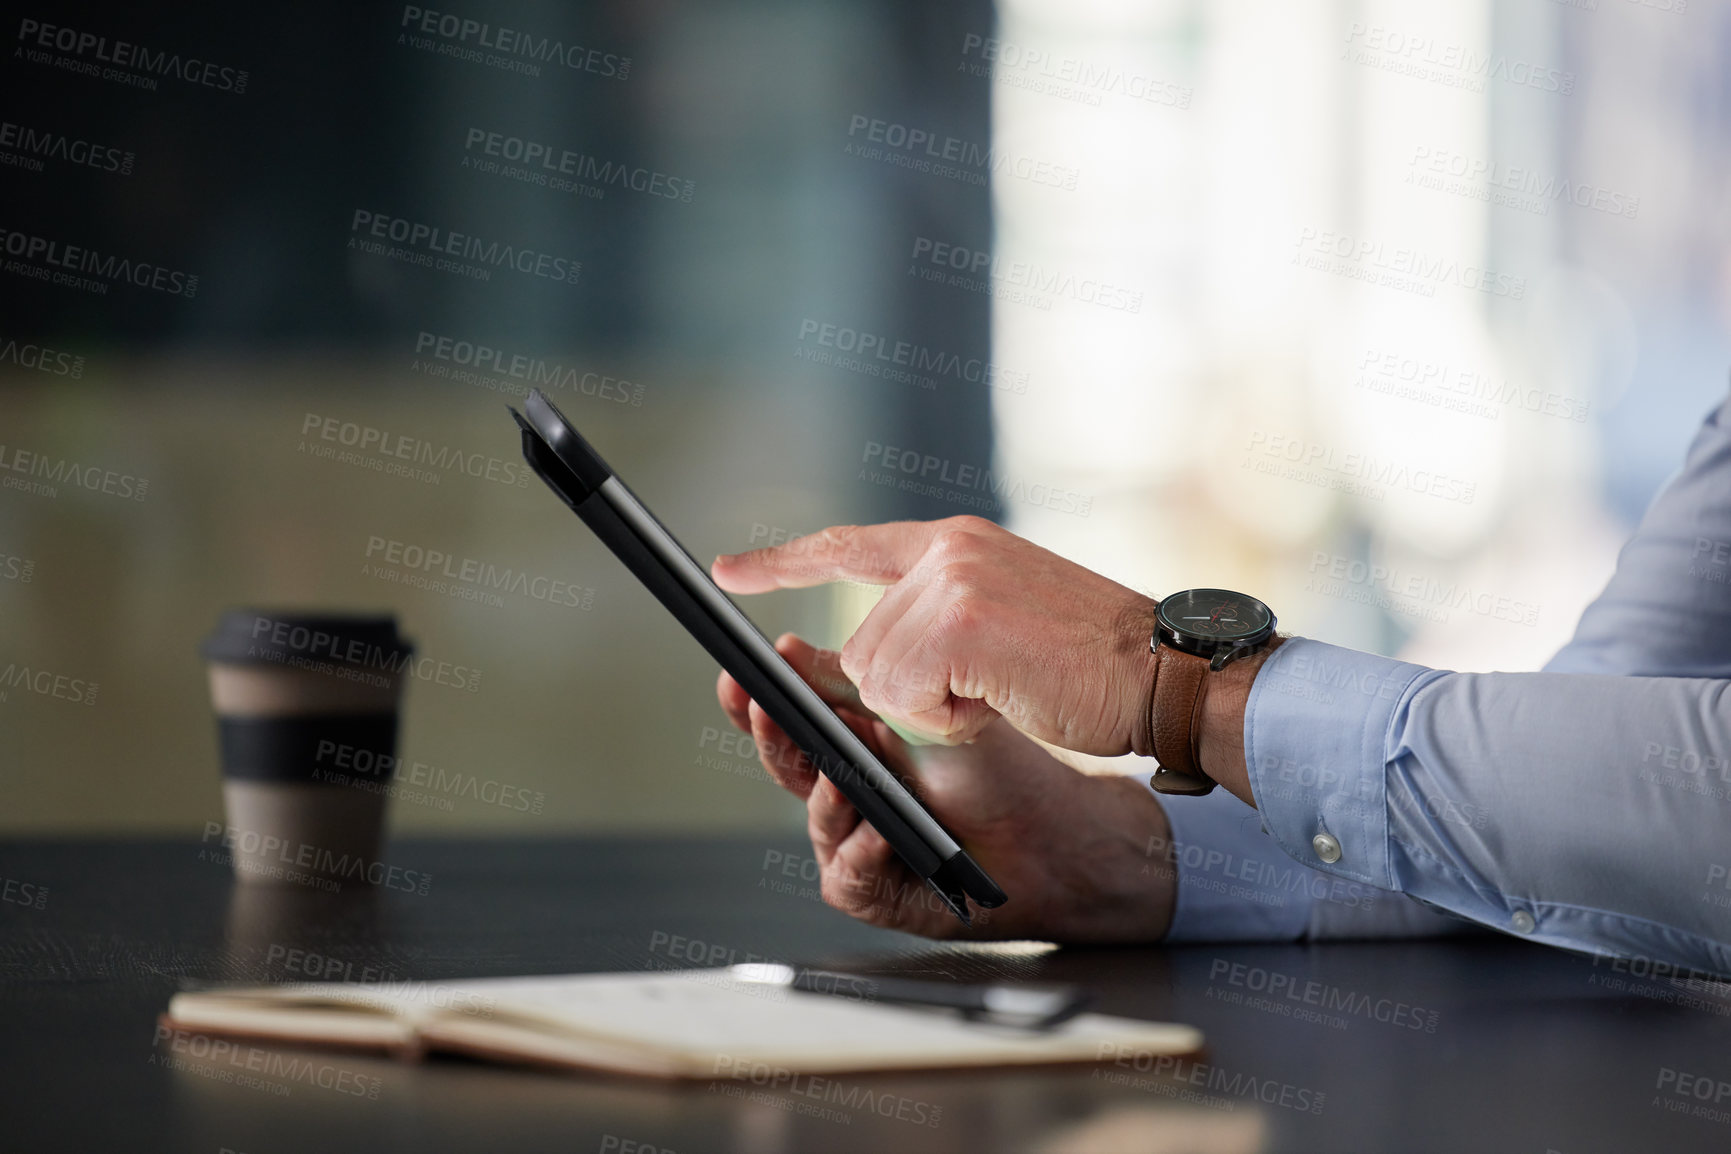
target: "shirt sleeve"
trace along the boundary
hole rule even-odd
[[[1644,957],[1706,972],[1731,973],[1731,891],[1725,818],[1727,734],[1731,734],[1731,681],[1548,673],[1453,674],[1298,638],[1273,652],[1252,686],[1244,727],[1252,792],[1272,837],[1292,859],[1335,877],[1393,890],[1491,927],[1586,952]]]
[[[1629,675],[1719,678],[1731,677],[1731,402],[1730,398],[1703,423],[1686,456],[1684,465],[1660,493],[1621,552],[1616,570],[1605,590],[1583,613],[1574,638],[1546,666],[1547,671]]]
[[[1293,941],[1304,935],[1316,897],[1312,887],[1347,886],[1370,901],[1368,886],[1329,877],[1289,859],[1265,833],[1258,812],[1224,790],[1217,789],[1201,798],[1156,794],[1169,822],[1170,843],[1151,842],[1149,849],[1156,866],[1175,871],[1177,891],[1173,919],[1166,938],[1170,942],[1203,941]],[[1147,786],[1150,774],[1138,773],[1137,777]]]
[[[1165,940],[1174,943],[1208,941],[1276,941],[1421,937],[1473,931],[1476,927],[1395,893],[1312,869],[1289,858],[1265,831],[1259,813],[1222,789],[1200,798],[1156,794],[1166,814],[1171,832],[1170,842],[1150,845],[1150,855],[1176,872],[1177,891],[1174,917]],[[1147,785],[1149,775],[1136,775]]]

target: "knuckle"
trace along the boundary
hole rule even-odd
[[[933,705],[941,702],[948,691],[948,678],[946,672],[931,666],[900,668],[894,675],[894,684],[899,688],[898,703],[909,716],[905,719],[912,722],[927,712]]]
[[[956,596],[968,595],[982,589],[992,567],[985,548],[976,537],[961,533],[946,533],[936,538],[917,571],[919,580],[923,583],[934,585]]]
[[[962,514],[946,519],[946,524],[956,531],[970,535],[980,535],[990,533],[1000,529],[995,523],[985,518],[972,514]]]
[[[967,596],[960,596],[943,607],[931,624],[931,634],[939,644],[960,637],[970,636],[978,632],[982,624],[983,610],[977,601]]]
[[[820,891],[825,903],[836,909],[857,917],[869,913],[869,903],[862,900],[860,880],[852,871],[839,866],[834,866],[824,872],[820,885]]]
[[[985,575],[980,566],[971,560],[955,560],[947,563],[940,568],[936,575],[939,587],[957,602],[964,602],[976,596],[982,591]]]
[[[932,674],[917,667],[904,663],[896,665],[883,664],[873,669],[871,679],[875,697],[897,713],[918,707],[929,697],[934,678]]]
[[[881,671],[873,670],[859,680],[859,693],[862,704],[874,712],[894,711],[893,687]]]
[[[855,639],[850,639],[844,646],[838,655],[838,663],[842,672],[851,680],[857,684],[862,680],[862,676],[868,671],[869,660],[864,651],[864,646]]]
[[[979,547],[977,535],[960,529],[947,527],[934,536],[928,551],[929,556],[937,567],[941,568],[947,563],[973,556],[977,553]]]
[[[887,671],[875,673],[867,679],[867,684],[861,687],[861,700],[875,712],[896,716],[902,711],[903,695],[898,684]]]

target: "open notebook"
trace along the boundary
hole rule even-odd
[[[1191,1027],[1084,1013],[1045,1033],[968,1021],[952,1013],[831,998],[741,982],[722,969],[643,974],[602,974],[377,985],[322,983],[223,988],[176,994],[163,1018],[166,1026],[192,1031],[304,1044],[382,1049],[413,1056],[444,1050],[493,1059],[666,1078],[703,1079],[736,1076],[764,1065],[798,1074],[1105,1061],[1126,1055],[1191,1053],[1201,1049],[1202,1035]]]

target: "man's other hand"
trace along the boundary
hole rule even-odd
[[[903,778],[927,807],[1011,897],[999,910],[976,910],[973,929],[963,926],[830,782],[820,774],[728,673],[720,674],[717,696],[733,724],[752,735],[768,774],[807,804],[808,824],[825,902],[871,924],[937,938],[1039,939],[1072,942],[1149,942],[1163,937],[1173,910],[1174,882],[1166,851],[1170,831],[1159,802],[1137,780],[1079,774],[1000,719],[989,719],[969,745],[910,749],[887,725],[864,710],[834,651],[819,650],[789,634],[775,646],[889,768]]]

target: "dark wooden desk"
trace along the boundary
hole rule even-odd
[[[271,1154],[452,1150],[694,1154],[701,1151],[1436,1151],[1604,1152],[1731,1150],[1731,996],[1699,984],[1654,980],[1513,940],[1285,947],[1070,950],[1015,956],[943,952],[913,938],[863,928],[819,904],[800,875],[808,846],[758,840],[576,840],[545,842],[420,842],[394,846],[391,863],[432,875],[426,895],[389,890],[363,901],[297,892],[249,898],[194,842],[13,842],[0,848],[0,1145],[9,1150],[190,1151]],[[159,1045],[154,1018],[183,979],[440,978],[673,967],[695,957],[718,963],[761,957],[1074,980],[1096,987],[1108,1012],[1196,1023],[1210,1038],[1206,1061],[1174,1068],[872,1077],[793,1087],[724,1081],[689,1087],[506,1070],[447,1059],[416,1066],[368,1056],[330,1056],[325,1073],[287,1079]]]

